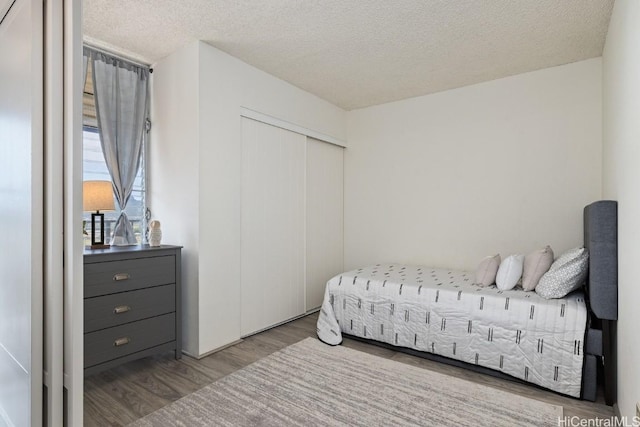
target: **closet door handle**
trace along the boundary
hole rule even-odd
[[[128,312],[131,310],[131,307],[126,305],[122,305],[114,308],[114,314],[120,314]]]
[[[116,281],[120,281],[127,280],[130,278],[130,274],[128,273],[118,273],[114,275],[113,280]]]
[[[114,346],[117,347],[118,347],[129,344],[130,342],[130,338],[128,337],[121,337],[123,338],[119,338],[114,341]]]

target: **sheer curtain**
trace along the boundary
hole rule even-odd
[[[149,69],[98,51],[85,48],[92,63],[92,73],[98,130],[105,161],[111,177],[115,197],[121,211],[113,231],[111,245],[131,245],[137,243],[131,223],[124,211],[133,189],[134,181],[140,165],[143,143],[148,130],[149,90]]]

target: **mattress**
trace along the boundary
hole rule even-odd
[[[327,344],[336,345],[342,343],[342,333],[435,354],[493,369],[520,379],[569,396],[580,397],[584,351],[584,340],[587,316],[584,294],[576,292],[562,299],[545,300],[533,292],[526,292],[519,288],[508,291],[499,291],[495,286],[483,287],[473,283],[473,274],[469,272],[393,264],[378,264],[338,275],[328,282],[317,326],[318,337]]]

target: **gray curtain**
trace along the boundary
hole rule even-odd
[[[83,86],[83,90],[84,92],[84,87],[86,82],[88,66],[89,57],[90,53],[86,47],[83,47],[83,77],[82,82]]]
[[[111,245],[129,245],[137,243],[132,226],[125,212],[126,205],[131,195],[135,178],[140,165],[143,143],[146,136],[148,117],[148,93],[149,69],[92,49],[90,53],[91,59],[97,120],[100,139],[106,164],[112,179],[114,194],[121,211],[113,231]]]

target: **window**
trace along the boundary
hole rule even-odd
[[[97,127],[91,70],[90,63],[85,84],[83,99],[83,180],[101,180],[110,181],[111,179],[102,151]],[[143,242],[146,227],[145,220],[145,183],[145,145],[142,152],[140,166],[134,184],[132,192],[125,211],[132,224],[134,232],[139,243]],[[115,223],[120,214],[120,210],[116,201],[116,211],[110,212],[105,212],[105,238],[108,244]],[[91,212],[83,212],[85,236],[85,244],[89,244]]]

